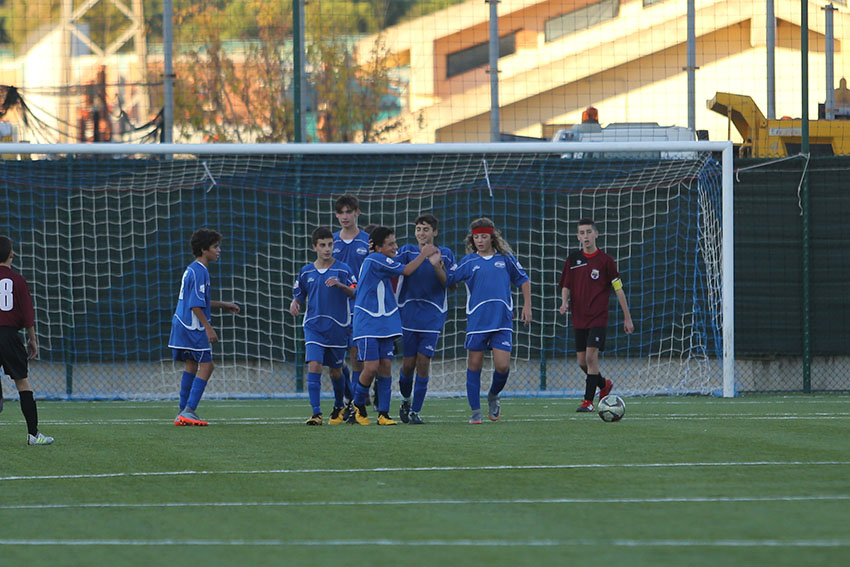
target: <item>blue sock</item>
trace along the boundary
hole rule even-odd
[[[413,386],[413,375],[406,375],[400,372],[399,377],[399,390],[401,395],[405,400],[410,398]]]
[[[351,391],[356,395],[357,390],[357,386],[359,383],[360,376],[362,371],[351,371]]]
[[[427,391],[429,379],[428,375],[424,377],[417,375],[415,381],[413,392],[413,398],[411,410],[417,413],[421,411]]]
[[[181,379],[181,386],[179,396],[179,411],[183,411],[185,409],[190,393],[193,382],[195,378],[195,375],[187,371],[183,371]]]
[[[189,396],[185,407],[193,411],[197,410],[197,408],[202,397],[208,381],[201,378],[195,377],[193,381]]]
[[[351,375],[350,370],[347,365],[344,365],[342,369],[342,377],[344,388],[344,397],[350,400],[353,400],[353,390],[351,386]]]
[[[365,386],[359,382],[359,380],[355,385],[354,400],[354,404],[358,406],[365,406],[366,401],[369,396],[369,386]]]
[[[345,384],[345,377],[341,377],[336,379],[331,379],[332,384],[334,393],[334,408],[340,408],[344,406]]]
[[[473,410],[479,410],[481,406],[480,403],[480,383],[481,371],[473,371],[469,369],[467,371],[467,380],[466,384],[467,388],[467,396],[470,407]]]
[[[320,401],[321,397],[321,373],[312,372],[308,372],[307,378],[308,392],[311,407],[312,407],[313,414],[321,413]]]
[[[489,393],[492,396],[497,396],[504,388],[506,384],[510,371],[503,374],[495,371],[493,373],[493,379]]]
[[[378,412],[389,412],[392,388],[392,377],[377,377],[378,391]]]

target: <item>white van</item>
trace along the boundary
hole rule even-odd
[[[613,123],[603,128],[597,122],[587,122],[575,125],[570,129],[562,129],[555,132],[552,142],[655,142],[696,141],[697,137],[694,131],[686,127],[672,126],[663,127],[655,123]],[[662,159],[692,159],[696,156],[694,152],[659,152],[577,152],[570,154],[564,154],[562,157],[576,159],[599,158]]]

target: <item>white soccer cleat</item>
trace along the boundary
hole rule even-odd
[[[46,436],[39,432],[35,436],[28,434],[27,444],[31,446],[48,445],[52,444],[54,441],[53,437]]]

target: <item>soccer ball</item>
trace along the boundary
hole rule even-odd
[[[608,395],[600,400],[598,404],[598,413],[601,419],[606,422],[615,422],[621,420],[625,413],[625,402],[619,396],[613,395]]]

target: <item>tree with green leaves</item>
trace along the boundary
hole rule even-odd
[[[293,104],[286,91],[292,80],[292,69],[279,38],[291,37],[291,16],[280,3],[248,0],[243,4],[251,18],[251,27],[255,30],[256,39],[224,42],[222,31],[231,17],[228,5],[222,8],[196,5],[190,5],[180,10],[175,19],[188,25],[180,26],[181,45],[192,45],[193,49],[181,49],[175,58],[175,124],[184,138],[199,134],[206,140],[221,142],[275,142],[291,140],[294,131]]]

